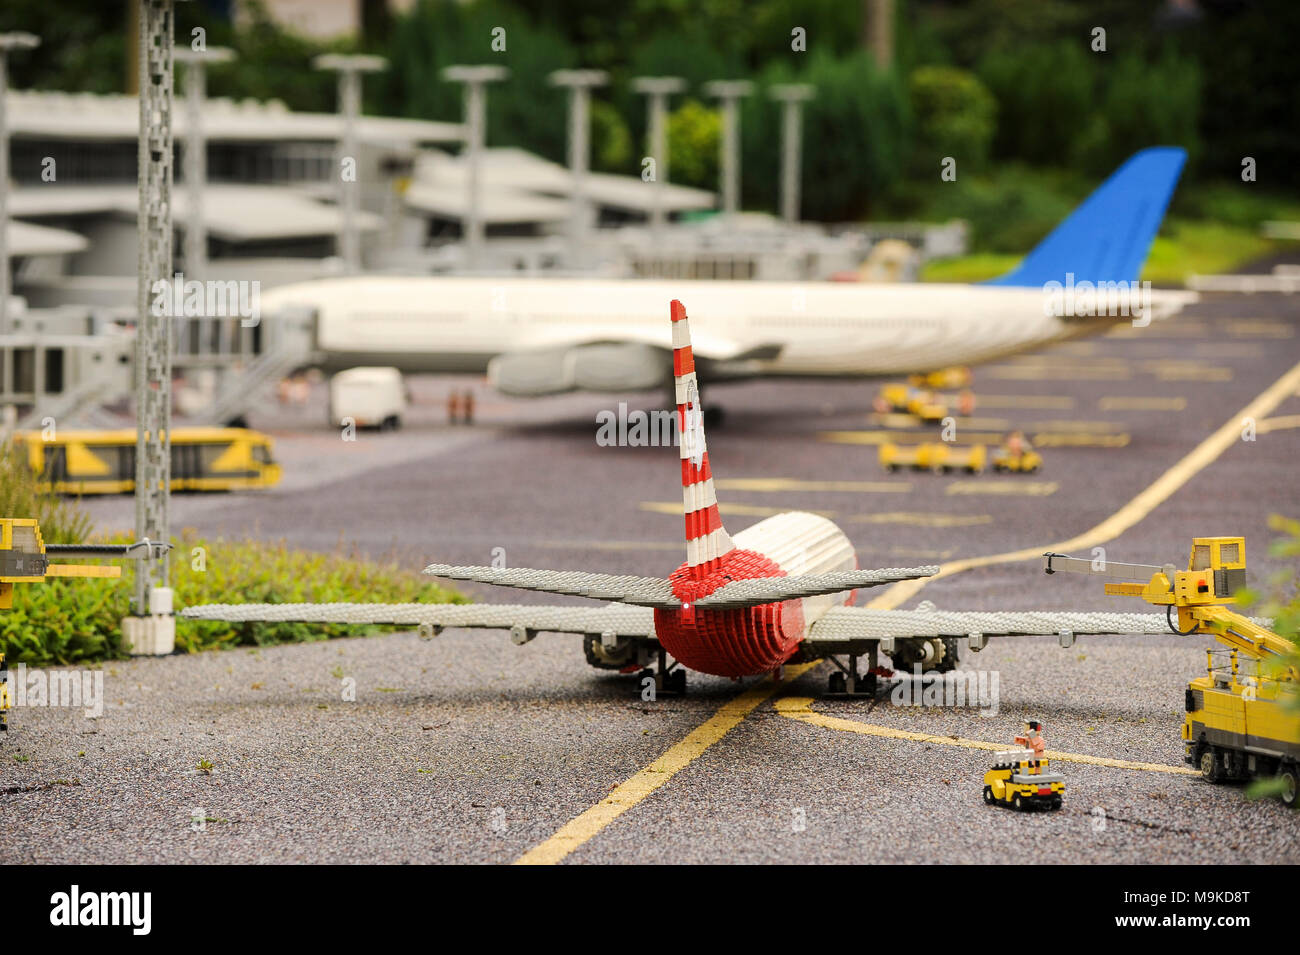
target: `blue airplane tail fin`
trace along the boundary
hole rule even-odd
[[[1151,147],[1135,153],[1027,255],[1016,268],[986,284],[1008,286],[1040,287],[1051,281],[1065,283],[1070,272],[1075,282],[1137,281],[1186,159],[1186,151],[1179,147]]]

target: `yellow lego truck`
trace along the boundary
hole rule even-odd
[[[948,415],[948,406],[941,396],[928,389],[920,389],[902,384],[888,384],[881,388],[876,404],[878,408],[898,413],[912,414],[926,423],[938,423]]]
[[[992,454],[992,469],[997,472],[1035,473],[1042,466],[1042,459],[1038,452],[1032,450],[1014,454],[1005,449],[999,449]]]
[[[1107,583],[1104,590],[1108,595],[1136,596],[1165,609],[1171,631],[1180,635],[1209,634],[1227,649],[1207,651],[1207,675],[1191,681],[1185,693],[1186,716],[1181,729],[1185,761],[1197,768],[1208,782],[1264,778],[1278,779],[1283,803],[1295,807],[1300,786],[1300,675],[1295,664],[1296,643],[1225,606],[1236,602],[1235,592],[1245,585],[1245,540],[1240,537],[1194,537],[1187,570],[1177,570],[1172,564],[1161,567],[1090,560],[1054,554],[1045,555],[1047,572],[1066,571],[1117,577],[1150,576],[1149,582]]]
[[[904,446],[886,442],[879,446],[878,455],[880,465],[887,471],[891,473],[905,467],[917,470],[927,470],[939,473],[947,473],[958,469],[974,474],[983,472],[987,458],[985,445],[972,445],[968,447],[959,447],[945,443],[935,442]]]
[[[1062,776],[1049,770],[1050,760],[1035,755],[1029,748],[996,752],[994,766],[984,774],[983,799],[986,804],[1010,806],[1019,811],[1041,808],[1060,810],[1066,785]]]

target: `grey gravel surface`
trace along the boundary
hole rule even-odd
[[[664,752],[739,692],[732,682],[692,674],[688,697],[641,703],[634,679],[589,670],[575,637],[544,636],[520,649],[503,634],[449,631],[429,644],[411,634],[108,664],[105,710],[97,720],[67,710],[22,708],[0,744],[0,847],[10,861],[462,861],[511,862]],[[982,407],[975,413],[1035,430],[1065,431],[1053,422],[1098,422],[1094,431],[1129,434],[1127,446],[1042,448],[1047,466],[1038,476],[983,476],[986,485],[1022,481],[1056,485],[1046,495],[954,493],[964,476],[882,475],[874,446],[822,441],[824,431],[869,430],[874,383],[756,383],[716,388],[706,399],[727,409],[727,426],[709,430],[717,477],[907,483],[906,492],[718,490],[723,505],[828,510],[857,546],[862,567],[924,563],[1054,544],[1099,524],[1300,360],[1300,304],[1281,296],[1216,296],[1162,326],[1067,345],[976,371],[980,396],[1069,399],[1066,408]],[[1062,763],[1069,790],[1061,813],[1023,816],[982,806],[978,795],[987,755],[975,750],[844,732],[785,718],[767,701],[697,760],[575,852],[570,861],[1005,862],[1300,862],[1300,815],[1192,777]],[[447,378],[413,380],[418,405],[402,433],[364,435],[348,446],[320,423],[323,407],[265,408],[251,423],[276,435],[287,479],[268,493],[176,497],[172,525],[230,537],[253,532],[319,550],[345,545],[408,563],[484,564],[502,547],[510,565],[662,576],[681,562],[680,519],[643,506],[681,499],[674,451],[661,448],[601,448],[594,443],[595,413],[617,402],[590,394],[516,403],[479,391],[479,423],[469,428],[442,423]],[[962,666],[999,674],[999,713],[817,699],[816,711],[876,725],[1008,742],[1024,717],[1042,718],[1052,749],[1179,766],[1182,687],[1202,669],[1204,637],[1087,637],[1065,651],[1051,638],[1001,639]],[[1300,429],[1280,429],[1238,443],[1141,522],[1106,545],[1111,560],[1183,563],[1193,535],[1245,534],[1254,580],[1284,565],[1265,554],[1270,513],[1297,514]],[[1060,609],[1145,611],[1140,601],[1104,597],[1099,581],[1065,575],[1047,578],[1029,561],[971,571],[930,583],[917,595],[947,609]],[[89,502],[100,527],[130,526],[129,498]],[[1185,398],[1182,411],[1103,408],[1103,398]],[[465,584],[466,593],[501,602],[550,602],[546,596]],[[821,697],[824,666],[784,690],[794,696]],[[1290,396],[1272,416],[1300,415],[1300,397]],[[732,532],[758,518],[723,511]],[[356,679],[356,702],[342,699],[345,677]],[[632,406],[658,407],[659,395],[641,395]]]

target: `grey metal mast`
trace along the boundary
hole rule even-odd
[[[751,94],[753,87],[752,82],[743,80],[712,81],[705,86],[705,93],[721,100],[723,126],[721,144],[723,212],[730,217],[738,211],[740,183],[741,179],[738,100]]]
[[[443,77],[448,81],[464,83],[464,117],[466,132],[467,207],[462,223],[462,234],[467,255],[467,264],[472,268],[481,265],[485,231],[482,214],[480,172],[481,155],[485,138],[486,84],[504,79],[510,74],[506,67],[494,65],[454,65],[443,69]]]
[[[590,217],[590,210],[586,192],[590,147],[590,89],[608,82],[608,74],[603,70],[555,70],[549,77],[551,84],[569,90],[568,156],[571,178],[571,191],[570,256],[572,265],[581,266],[585,263],[587,247],[587,228]]]
[[[138,182],[139,188],[137,321],[135,367],[137,434],[135,472],[136,538],[165,543],[169,540],[170,443],[172,328],[170,308],[155,316],[151,307],[155,282],[172,280],[172,228],[171,193],[173,178],[173,0],[140,0],[140,29]],[[131,611],[137,616],[149,615],[151,589],[167,587],[168,567],[166,557],[137,562]]]
[[[39,45],[40,39],[33,34],[21,32],[0,34],[0,335],[8,334],[12,330],[9,317],[10,273],[7,234],[8,221],[7,202],[9,187],[9,138],[6,112],[8,56],[11,51],[32,49]],[[12,369],[4,369],[4,380],[10,391],[15,390],[11,379]]]
[[[782,132],[781,195],[781,213],[786,223],[793,224],[799,220],[800,206],[801,120],[802,103],[814,96],[815,87],[810,84],[778,84],[771,87],[768,95],[783,104]]]
[[[339,249],[347,273],[361,272],[362,264],[359,230],[357,223],[360,204],[360,175],[358,150],[357,121],[360,111],[362,73],[383,71],[388,63],[383,57],[365,55],[325,54],[314,58],[313,66],[317,69],[337,71],[339,108],[344,123],[339,143],[339,167],[335,170],[340,177],[340,196],[341,222]],[[347,157],[354,162],[354,176],[351,182],[341,176],[341,163]]]
[[[666,111],[668,96],[683,91],[686,85],[685,80],[679,77],[647,77],[634,78],[634,90],[647,96],[649,148],[655,164],[655,180],[652,189],[652,206],[650,220],[652,232],[656,237],[660,236],[666,219],[664,189],[669,180],[669,150],[667,142]]]

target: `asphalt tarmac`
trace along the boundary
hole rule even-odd
[[[1203,672],[1206,637],[1087,637],[1062,650],[1055,637],[1003,639],[963,658],[962,669],[998,683],[997,709],[824,699],[827,664],[775,685],[691,675],[687,697],[642,701],[634,678],[588,669],[577,637],[548,635],[516,648],[503,633],[451,631],[426,644],[412,633],[107,664],[104,714],[24,706],[0,742],[0,847],[11,862],[512,861],[587,862],[1300,862],[1300,815],[1186,772],[1179,735],[1185,682]],[[1289,563],[1266,554],[1271,513],[1299,514],[1300,400],[1295,388],[1252,423],[1239,413],[1300,363],[1300,302],[1291,296],[1209,296],[1171,322],[1115,332],[976,369],[974,421],[958,420],[958,441],[1022,427],[1046,459],[1038,475],[883,473],[875,455],[883,431],[904,442],[923,430],[869,411],[879,383],[761,382],[713,388],[704,398],[727,414],[707,435],[726,526],[734,532],[780,509],[824,511],[852,538],[862,567],[923,564],[1052,547],[1126,514],[1099,537],[1111,561],[1184,565],[1193,535],[1246,535],[1252,581],[1260,583]],[[578,395],[524,402],[503,400],[477,382],[424,377],[411,382],[417,403],[404,430],[345,441],[325,426],[321,392],[302,408],[269,404],[250,423],[275,435],[286,480],[269,492],[175,497],[172,524],[227,539],[250,533],[324,551],[342,545],[406,563],[489,563],[499,547],[509,564],[664,576],[683,560],[676,449],[598,446],[595,414],[618,406],[611,396]],[[1104,596],[1099,579],[1043,574],[1038,560],[1017,560],[951,573],[891,604],[906,609],[925,599],[944,609],[1150,610],[1138,600]],[[1021,814],[981,804],[981,779],[990,755],[969,742],[1007,743],[1028,717],[1040,719],[1068,788],[1061,812]],[[473,387],[479,400],[475,425],[447,425],[443,401],[449,387]],[[88,502],[101,529],[131,526],[129,498]],[[1242,434],[1195,465],[1176,466],[1229,421]],[[466,594],[500,602],[549,601],[545,596],[468,585]],[[661,395],[630,395],[629,408],[658,409]],[[1173,467],[1183,480],[1140,496]],[[355,679],[356,702],[342,699],[343,678]]]

